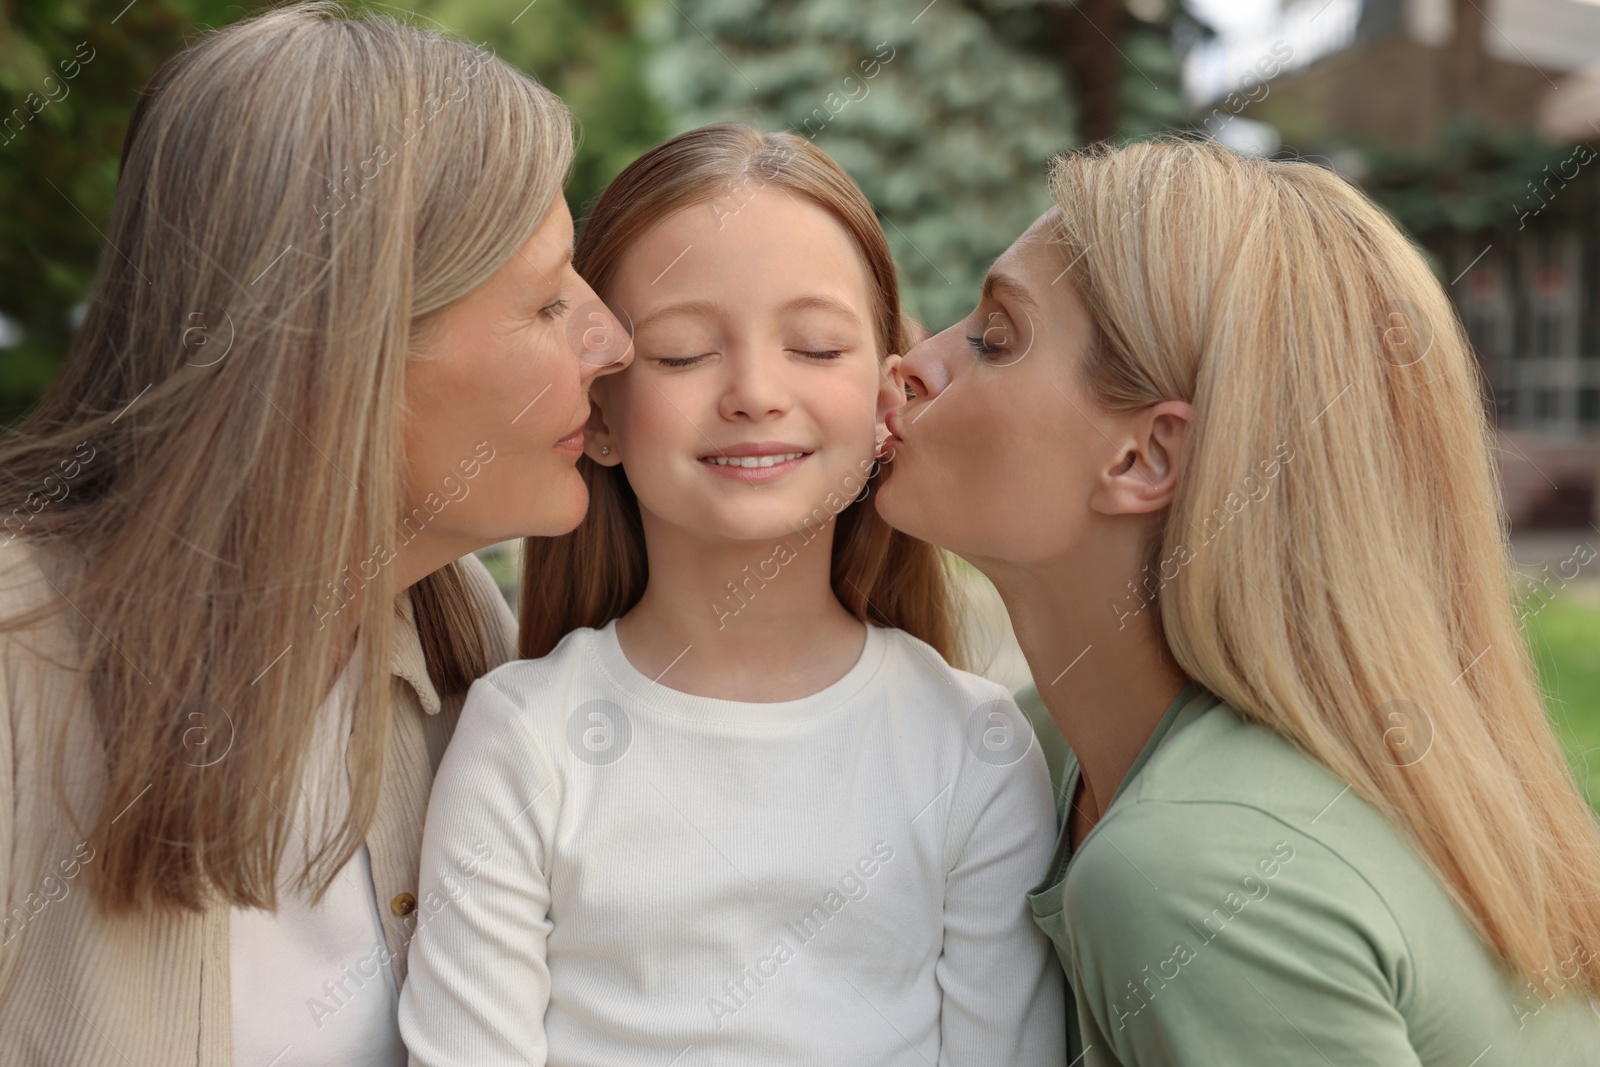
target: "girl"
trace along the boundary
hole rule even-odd
[[[886,369],[906,340],[891,259],[870,205],[842,170],[805,139],[723,124],[683,134],[639,158],[607,189],[585,227],[576,265],[631,324],[636,364],[596,397],[586,445],[593,508],[574,535],[527,543],[520,661],[476,684],[440,773],[425,836],[422,888],[442,901],[416,941],[400,1021],[414,1064],[1062,1064],[1065,1043],[1060,974],[1021,897],[1047,861],[1054,817],[1045,762],[1005,689],[946,665],[955,650],[940,562],[929,547],[888,531],[864,499],[875,472],[875,424],[904,397]]]
[[[888,416],[898,460],[877,504],[894,526],[952,548],[991,576],[1003,596],[1044,701],[1068,743],[1058,850],[1031,901],[1037,921],[1054,939],[1077,1001],[1073,1055],[1092,1067],[1293,1064],[1590,1067],[1600,1061],[1600,1022],[1588,1003],[1600,990],[1600,835],[1554,742],[1518,627],[1477,367],[1443,289],[1393,223],[1338,175],[1310,164],[1240,159],[1214,144],[1172,140],[1066,155],[1052,169],[1054,209],[995,262],[973,315],[910,353],[903,366],[914,402]]]

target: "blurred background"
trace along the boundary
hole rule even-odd
[[[647,146],[705,121],[736,119],[807,135],[848,169],[876,205],[905,281],[907,308],[930,329],[942,329],[969,311],[986,265],[1047,206],[1042,174],[1049,156],[1077,145],[1181,129],[1217,138],[1236,152],[1313,160],[1358,182],[1415,238],[1455,301],[1484,367],[1484,402],[1495,423],[1513,547],[1526,584],[1520,615],[1543,677],[1552,719],[1593,804],[1600,802],[1600,288],[1600,0],[629,0],[419,0],[370,6],[478,41],[562,94],[582,121],[582,143],[568,192],[578,219],[611,177]],[[57,373],[101,250],[126,123],[141,87],[161,60],[196,35],[265,6],[216,0],[6,1],[0,9],[0,427],[14,423]],[[968,586],[973,665],[1016,690],[1030,680],[996,597],[976,573],[958,564]],[[508,594],[514,589],[516,557],[507,544],[483,552]]]

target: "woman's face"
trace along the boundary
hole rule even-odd
[[[1054,210],[1041,218],[997,259],[985,279],[981,302],[968,318],[919,344],[906,357],[898,370],[914,394],[905,407],[887,416],[894,458],[875,502],[882,517],[891,525],[915,537],[943,546],[976,563],[986,560],[1038,565],[1063,556],[1082,537],[1113,446],[1102,429],[1107,422],[1078,382],[1080,360],[1092,336],[1090,320],[1065,278],[1066,258],[1049,236]]]
[[[439,564],[494,542],[532,535],[556,535],[576,528],[587,508],[587,490],[575,467],[589,410],[588,389],[595,376],[623,369],[632,357],[626,334],[571,265],[573,223],[565,201],[560,197],[524,247],[476,290],[436,313],[421,333],[418,356],[408,365],[405,384],[408,498],[402,529],[421,527]]]
[[[607,298],[632,327],[638,357],[630,370],[595,391],[601,414],[587,444],[591,458],[606,465],[622,462],[648,523],[660,521],[701,538],[745,540],[785,537],[807,523],[821,527],[861,490],[872,463],[883,408],[899,401],[879,350],[867,271],[847,231],[825,209],[781,190],[761,189],[732,214],[702,203],[673,213],[649,230],[622,258]]]

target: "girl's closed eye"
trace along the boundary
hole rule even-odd
[[[831,361],[840,359],[846,351],[846,347],[823,345],[791,347],[789,351],[819,362]],[[663,367],[676,368],[691,366],[708,359],[713,353],[681,356],[642,356],[647,360]]]
[[[866,328],[857,309],[842,304],[837,297],[823,293],[815,293],[790,300],[781,329],[777,332],[787,351],[818,362],[836,361],[847,354],[854,354],[871,345],[864,335]]]
[[[678,357],[650,356],[644,357],[649,361],[663,367],[676,368],[692,366],[710,357],[710,353]]]

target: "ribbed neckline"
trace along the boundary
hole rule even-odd
[[[733,722],[754,726],[800,722],[820,718],[840,709],[877,674],[886,656],[887,644],[883,628],[867,622],[864,647],[855,664],[840,679],[811,695],[792,700],[773,702],[745,702],[689,694],[655,681],[635,668],[622,651],[616,632],[617,619],[594,631],[589,647],[600,670],[641,710],[702,722]]]

